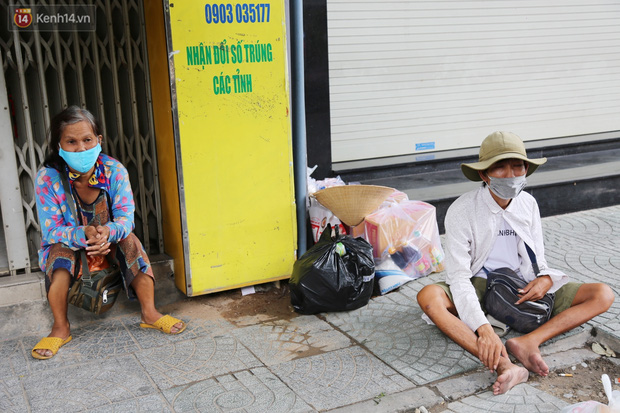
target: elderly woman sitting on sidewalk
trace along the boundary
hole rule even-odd
[[[36,202],[42,238],[39,260],[41,269],[45,274],[45,284],[49,303],[54,319],[51,333],[40,341],[32,350],[32,357],[39,359],[48,359],[54,356],[61,347],[72,339],[67,313],[69,289],[79,276],[80,260],[77,250],[84,249],[90,260],[94,258],[101,260],[113,257],[119,262],[124,286],[130,299],[138,298],[141,308],[141,327],[157,329],[169,334],[179,334],[186,328],[185,323],[173,317],[159,313],[154,305],[154,279],[149,259],[139,239],[133,234],[134,222],[134,200],[126,168],[117,160],[101,152],[102,137],[98,123],[90,112],[72,105],[51,120],[48,154],[36,177]],[[76,222],[67,201],[72,196],[78,208],[82,222]],[[65,175],[69,180],[71,193],[65,193],[60,175]]]

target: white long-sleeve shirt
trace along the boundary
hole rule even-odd
[[[456,309],[461,320],[474,331],[488,322],[480,305],[470,278],[481,270],[491,252],[503,219],[511,226],[520,238],[518,249],[521,260],[520,272],[527,283],[536,277],[525,246],[526,242],[534,251],[540,271],[539,275],[549,275],[554,283],[548,292],[552,293],[556,291],[568,281],[568,276],[562,272],[548,267],[544,254],[543,235],[539,209],[536,201],[529,193],[523,192],[513,199],[504,211],[492,197],[488,187],[481,187],[461,195],[449,208],[445,219],[446,241],[446,282],[450,287]]]

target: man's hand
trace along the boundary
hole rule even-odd
[[[86,226],[84,230],[87,238],[87,242],[88,246],[86,249],[88,255],[107,255],[110,251],[110,244],[108,241],[109,234],[110,232],[108,226]]]
[[[531,281],[525,288],[519,291],[519,300],[515,303],[518,305],[525,301],[535,301],[541,299],[553,285],[553,282],[548,274],[543,276],[540,276]]]
[[[507,351],[500,338],[494,331],[490,324],[484,324],[476,330],[478,336],[477,343],[478,357],[483,364],[493,372],[496,371],[501,356],[508,357]]]

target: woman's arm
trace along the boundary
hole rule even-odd
[[[59,173],[51,168],[43,168],[37,173],[36,186],[36,199],[37,211],[41,228],[42,244],[43,247],[57,243],[62,243],[73,249],[85,248],[87,246],[84,230],[84,226],[78,226],[71,212],[67,202],[67,197],[61,184]]]
[[[135,206],[128,173],[125,167],[116,160],[110,168],[111,173],[110,178],[110,190],[109,194],[112,207],[112,211],[113,220],[105,224],[109,229],[110,233],[108,239],[109,242],[115,243],[126,238],[133,230],[135,226],[134,221],[134,216]]]

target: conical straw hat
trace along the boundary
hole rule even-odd
[[[315,193],[314,195],[319,202],[333,213],[338,218],[347,225],[352,226],[360,224],[367,215],[375,211],[387,197],[395,191],[393,188],[381,186],[367,185],[345,185],[326,188]]]

